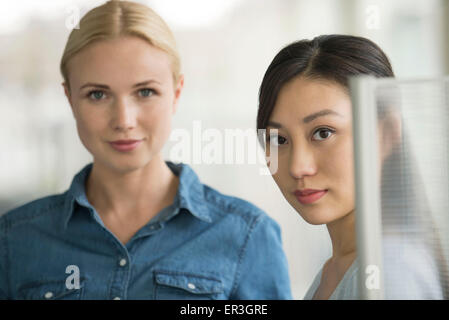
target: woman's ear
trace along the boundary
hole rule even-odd
[[[378,133],[379,137],[379,143],[381,160],[382,164],[386,158],[391,155],[394,150],[400,143],[402,139],[402,123],[401,118],[399,113],[392,111],[387,114],[383,119],[379,121],[379,129]]]
[[[64,90],[64,92],[70,103],[70,89],[69,89],[67,84],[64,82],[60,84],[63,86]]]
[[[62,85],[63,86],[65,95],[67,98],[72,111],[72,113],[75,117],[73,106],[71,100],[71,94],[70,89],[67,83],[63,82]]]
[[[178,81],[176,84],[174,100],[173,107],[173,114],[175,114],[177,110],[179,100],[184,84],[184,76],[182,73],[179,77]]]

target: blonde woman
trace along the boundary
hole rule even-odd
[[[261,210],[244,200],[224,195],[202,183],[188,165],[162,160],[161,149],[169,137],[172,117],[176,111],[183,86],[180,63],[173,36],[166,24],[154,11],[144,5],[125,1],[110,1],[86,13],[80,22],[80,28],[71,31],[61,62],[64,90],[75,119],[80,140],[93,157],[93,163],[88,164],[77,174],[66,192],[32,201],[3,215],[0,220],[0,298],[8,299],[291,299],[286,257],[282,249],[279,226]]]

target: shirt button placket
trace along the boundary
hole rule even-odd
[[[188,283],[188,288],[192,289],[190,290],[195,290],[196,288],[196,286],[192,283]]]
[[[126,291],[127,279],[127,275],[129,271],[129,268],[126,268],[128,264],[129,264],[127,259],[126,258],[122,258],[118,260],[118,264],[120,269],[117,273],[117,274],[120,279],[117,279],[117,286],[120,288],[116,288],[119,290],[114,290],[113,298],[111,299],[116,300],[120,300],[124,297],[119,294],[116,293],[124,292],[125,289]],[[125,288],[121,287],[125,285]]]

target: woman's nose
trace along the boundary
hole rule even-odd
[[[306,147],[297,145],[293,147],[290,155],[289,172],[292,177],[296,179],[300,179],[306,176],[310,176],[315,174],[317,170],[316,166],[315,155]]]
[[[136,125],[136,109],[134,105],[130,102],[128,102],[124,99],[117,99],[112,107],[112,125],[113,129],[118,130],[128,130],[133,129]]]

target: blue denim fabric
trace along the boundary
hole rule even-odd
[[[180,179],[179,188],[173,204],[165,208],[142,228],[124,245],[106,228],[96,210],[87,200],[84,184],[93,164],[88,164],[75,176],[69,190],[63,193],[38,199],[12,210],[0,217],[0,299],[219,299],[291,299],[287,260],[282,247],[280,229],[277,223],[256,206],[238,198],[224,195],[199,181],[197,176],[187,164],[166,163]]]

